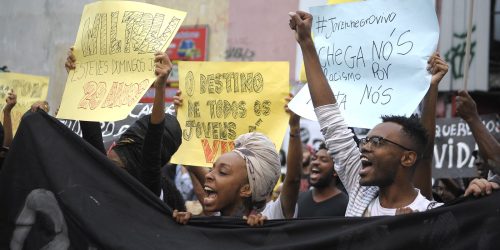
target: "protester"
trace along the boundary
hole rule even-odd
[[[171,157],[177,150],[182,142],[181,137],[181,129],[177,119],[173,116],[165,113],[165,107],[164,100],[166,81],[172,69],[172,64],[167,54],[161,52],[157,52],[154,59],[155,63],[155,74],[157,77],[153,85],[155,89],[155,96],[151,115],[147,115],[142,117],[129,127],[122,135],[114,147],[108,151],[107,156],[114,164],[124,169],[137,179],[157,196],[162,196],[164,201],[171,207],[178,210],[185,211],[185,203],[181,195],[175,186],[174,182],[161,176],[161,167],[168,163]],[[92,122],[80,121],[83,138],[101,152],[106,154],[103,141],[99,122]],[[75,68],[76,59],[73,54],[73,49],[70,49],[65,66],[68,71]]]
[[[212,169],[206,174],[204,184],[203,184],[206,195],[203,200],[203,204],[204,210],[212,213],[219,212],[221,216],[245,217],[249,225],[262,225],[266,217],[260,213],[265,207],[266,199],[273,189],[280,175],[280,163],[279,156],[273,143],[263,134],[255,132],[240,135],[235,141],[235,147],[233,151],[221,155],[215,162]],[[188,212],[182,212],[174,211],[173,216],[179,224],[186,224],[192,215]]]
[[[457,198],[463,194],[464,190],[460,184],[456,180],[452,179],[437,179],[434,184],[433,187],[433,199],[438,202],[443,202],[445,203],[453,200]]]
[[[485,161],[477,149],[472,152],[472,156],[474,157],[474,166],[476,167],[477,171],[477,177],[480,178],[488,178],[488,173],[491,168],[487,162]]]
[[[439,205],[425,198],[413,184],[415,168],[426,150],[428,138],[424,128],[417,119],[398,116],[389,116],[383,117],[383,122],[374,127],[368,134],[366,138],[361,139],[361,144],[359,150],[352,138],[354,136],[345,123],[341,115],[332,91],[323,73],[311,34],[312,17],[309,13],[299,11],[291,13],[290,26],[295,32],[295,37],[302,50],[307,79],[314,107],[330,154],[336,160],[335,169],[349,194],[349,202],[345,216],[367,216],[392,215],[417,211],[424,211],[433,207]],[[438,58],[430,61],[433,75],[432,80],[433,84],[437,84],[447,71],[447,64]],[[429,195],[432,187],[429,185]]]
[[[313,189],[300,194],[298,204],[298,218],[329,216],[344,216],[348,202],[349,197],[338,188],[337,185],[338,176],[334,168],[334,161],[328,153],[326,146],[323,142],[312,158],[309,181]]]

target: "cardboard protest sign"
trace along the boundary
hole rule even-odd
[[[12,73],[0,73],[0,111],[3,111],[5,104],[5,100],[9,91],[13,89],[17,96],[17,103],[11,112],[13,134],[16,132],[22,116],[27,111],[31,108],[31,105],[37,101],[44,101],[47,97],[49,82],[49,78],[44,76],[40,76]],[[0,121],[3,121],[3,112],[0,112]]]
[[[433,178],[450,178],[473,177],[477,176],[477,169],[474,165],[474,158],[472,152],[478,149],[477,144],[468,125],[464,120],[457,118],[445,119],[436,119],[436,130],[433,163]],[[492,115],[485,115],[481,116],[481,120],[491,134],[496,138],[500,138],[500,123],[494,114]]]
[[[371,0],[367,1],[311,8],[313,19],[312,30],[317,51],[323,71],[333,91],[347,124],[353,127],[370,128],[380,122],[380,116],[384,114],[410,115],[416,108],[428,89],[431,75],[426,71],[427,59],[435,50],[439,35],[437,19],[432,1]],[[290,104],[292,110],[303,117],[316,120],[307,85],[296,96]]]
[[[143,3],[118,1],[103,2],[99,1],[85,6],[82,17],[74,48],[74,52],[76,59],[76,69],[69,73],[60,109],[57,118],[96,121],[111,121],[123,119],[129,113],[155,80],[154,69],[154,53],[158,51],[165,51],[185,18],[186,13]]]
[[[180,87],[182,91],[183,105],[178,111],[177,117],[183,130],[183,143],[171,160],[175,163],[197,166],[210,166],[223,153],[230,151],[234,148],[234,140],[241,134],[256,131],[264,133],[275,143],[277,150],[279,150],[288,124],[288,114],[284,112],[285,99],[289,90],[289,67],[288,62],[179,62]]]

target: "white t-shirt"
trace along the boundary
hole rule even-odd
[[[285,217],[283,213],[282,205],[280,200],[280,196],[274,201],[269,201],[266,205],[264,209],[261,214],[267,217],[268,220],[279,219],[285,219]],[[293,218],[297,218],[297,214],[298,208],[296,203]]]
[[[379,216],[394,216],[396,212],[396,208],[385,208],[380,205],[379,195],[377,198],[372,200],[363,215],[364,217]],[[443,205],[443,203],[438,203],[434,201],[431,201],[427,199],[421,194],[419,189],[415,189],[418,193],[414,201],[406,207],[407,207],[413,210],[413,212],[422,212]]]

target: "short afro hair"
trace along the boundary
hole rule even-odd
[[[410,138],[413,142],[416,147],[414,150],[416,150],[418,155],[422,156],[423,153],[428,142],[428,134],[426,130],[421,123],[419,117],[414,115],[410,117],[400,116],[396,116],[390,115],[392,116],[381,116],[383,122],[392,122],[398,124],[402,126],[402,132]]]

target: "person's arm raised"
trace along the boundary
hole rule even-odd
[[[164,132],[165,108],[164,98],[166,81],[172,69],[172,64],[166,53],[158,52],[155,55],[155,74],[157,77],[154,83],[155,90],[155,94],[152,111],[146,134],[144,140],[142,151],[142,163],[141,182],[158,196],[161,192],[161,161],[162,137]]]
[[[345,122],[336,104],[336,100],[321,67],[311,34],[312,16],[306,12],[298,11],[295,13],[289,13],[290,17],[290,28],[295,31],[295,37],[299,44],[302,50],[307,79],[311,96],[315,110],[329,153],[336,162],[335,169],[345,187],[351,197],[358,195],[360,189],[359,180],[359,170],[361,167],[360,153],[356,144],[353,139],[353,134]]]
[[[9,148],[13,140],[13,136],[12,121],[11,112],[14,107],[17,103],[17,96],[14,91],[13,88],[12,90],[8,92],[8,95],[6,99],[6,104],[3,111],[4,113],[4,118],[3,122],[4,130],[4,136],[3,147]]]
[[[165,105],[164,101],[166,81],[172,69],[172,64],[167,54],[162,52],[156,52],[155,55],[155,74],[157,78],[154,83],[155,91],[155,95],[154,99],[152,112],[150,120],[151,124],[157,124],[162,123],[165,117]]]
[[[280,195],[280,200],[285,218],[293,218],[294,215],[299,192],[302,161],[302,144],[300,134],[300,117],[288,108],[287,104],[284,109],[290,116],[289,120],[290,132],[287,159],[287,169],[285,178],[283,184],[282,191]],[[292,96],[286,98],[287,103],[291,100]]]
[[[478,144],[479,152],[486,162],[491,160],[495,162],[500,163],[500,144],[493,136],[484,125],[481,121],[479,114],[478,114],[475,101],[472,98],[467,91],[463,90],[458,93],[457,100],[457,113],[460,117],[466,121],[470,128],[477,144]],[[500,174],[500,171],[496,170],[496,174]]]
[[[317,54],[311,34],[312,19],[313,19],[311,14],[301,11],[291,12],[289,14],[291,18],[289,24],[291,29],[295,30],[295,37],[301,48],[303,57],[307,80],[314,108],[325,105],[336,103],[334,95],[322,70],[318,55]]]
[[[439,53],[434,53],[428,61],[428,70],[432,75],[430,87],[423,101],[423,109],[421,121],[428,134],[428,141],[426,145],[421,159],[416,167],[415,173],[413,179],[415,187],[419,188],[422,194],[428,199],[432,200],[432,164],[434,144],[435,135],[436,113],[436,105],[438,93],[438,87],[439,83],[448,71],[448,64],[440,57]]]

